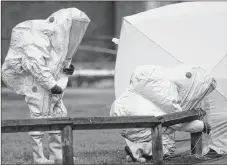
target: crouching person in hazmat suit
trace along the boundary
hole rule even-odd
[[[62,9],[54,13],[45,20],[31,20],[20,23],[13,28],[12,33],[10,46],[2,68],[2,78],[4,82],[10,89],[14,90],[17,94],[25,96],[25,100],[30,110],[30,115],[32,119],[45,118],[59,118],[67,116],[67,111],[62,101],[63,93],[67,86],[68,76],[73,74],[74,70],[74,66],[71,64],[71,60],[77,49],[84,35],[90,20],[83,12],[75,8],[69,8],[65,9]],[[34,163],[39,164],[62,163],[61,131],[52,131],[48,132],[49,137],[48,141],[49,153],[49,160],[44,157],[42,140],[45,132],[35,131],[33,132],[29,132],[32,142],[33,154]]]
[[[174,68],[167,68],[159,66],[147,65],[136,67],[131,76],[130,83],[126,90],[115,100],[111,107],[110,116],[160,116],[166,114],[188,110],[201,107],[202,102],[204,97],[208,96],[216,87],[216,82],[213,78],[209,76],[207,72],[199,67],[181,65]],[[152,158],[152,142],[151,144],[152,136],[152,130],[145,128],[137,128],[133,129],[124,129],[120,130],[121,135],[125,138],[126,144],[125,150],[127,154],[127,160],[129,157],[133,161],[145,162]],[[206,121],[198,120],[187,123],[177,124],[167,128],[163,128],[163,150],[164,158],[173,154],[176,148],[175,144],[175,140],[172,135],[175,131],[194,132],[200,132],[209,133],[210,127]]]

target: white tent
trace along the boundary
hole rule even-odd
[[[206,105],[206,109],[211,110],[211,121],[212,127],[211,136],[204,146],[206,148],[211,148],[222,154],[227,154],[227,55],[227,2],[183,2],[185,3],[174,4],[150,10],[137,14],[123,18],[122,26],[118,49],[115,72],[115,92],[116,98],[123,92],[128,85],[132,71],[138,66],[147,64],[174,67],[180,64],[190,64],[199,66],[206,70],[217,79],[217,89],[209,96],[209,104]],[[188,135],[184,133],[176,133],[176,139],[181,140],[188,137]],[[188,143],[188,149],[191,147]]]

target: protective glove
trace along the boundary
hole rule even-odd
[[[205,133],[209,135],[210,131],[211,131],[211,127],[210,124],[209,124],[206,122],[204,122],[204,126],[203,133]]]
[[[54,94],[62,94],[63,92],[62,88],[57,85],[55,85],[55,86],[51,88],[51,93]]]
[[[65,68],[63,69],[63,73],[65,73],[67,75],[73,75],[74,71],[75,68],[73,64],[70,64],[69,68]]]

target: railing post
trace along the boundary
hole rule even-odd
[[[196,155],[202,155],[202,132],[199,132],[195,133],[191,133],[191,154]]]
[[[198,132],[194,133],[191,133],[191,154],[194,155],[202,155],[202,132]],[[199,116],[199,118],[197,119],[203,120],[204,116]]]
[[[62,130],[62,148],[63,152],[62,150],[63,158],[63,165],[72,165],[74,164],[73,155],[73,134],[72,125],[69,125],[65,126]]]
[[[151,129],[153,130],[152,135],[152,154],[154,165],[163,165],[163,151],[162,136],[162,124],[160,124]]]

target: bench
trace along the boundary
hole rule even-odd
[[[189,111],[179,112],[173,113],[157,117],[149,116],[111,117],[90,117],[68,118],[37,119],[15,120],[3,120],[1,123],[1,129],[2,133],[12,133],[21,132],[38,131],[42,131],[61,130],[62,132],[63,163],[63,165],[70,165],[74,164],[73,159],[73,130],[83,130],[106,129],[111,129],[134,128],[150,128],[153,130],[152,139],[152,145],[153,161],[154,165],[162,165],[163,163],[162,133],[162,127],[167,127],[176,124],[189,122],[200,118],[205,115],[205,111],[198,109],[194,109]],[[202,133],[191,133],[191,144],[192,154],[202,154]]]

